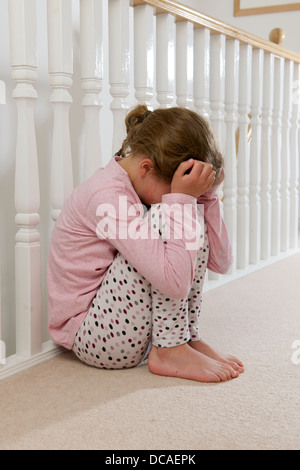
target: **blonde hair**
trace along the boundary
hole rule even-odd
[[[216,172],[216,181],[221,171],[223,161],[218,149],[215,137],[208,121],[198,114],[185,108],[177,107],[162,109],[160,108],[150,112],[145,105],[139,105],[127,115],[125,120],[127,135],[118,154],[124,157],[128,155],[144,155],[152,160],[154,165],[154,169],[158,177],[170,183],[177,168],[182,162],[191,158],[212,164],[213,168]]]

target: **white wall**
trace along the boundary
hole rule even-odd
[[[2,309],[2,339],[6,342],[7,354],[14,354],[15,343],[13,338],[15,325],[14,314],[14,255],[15,235],[17,230],[14,220],[15,216],[14,197],[14,176],[16,121],[16,107],[12,95],[14,84],[11,79],[8,21],[8,0],[0,0],[0,79],[6,82],[6,104],[0,106],[0,258],[2,293],[1,303]],[[40,216],[41,222],[38,228],[41,234],[44,303],[43,340],[48,339],[47,330],[46,275],[47,250],[52,224],[49,220],[50,194],[50,186],[49,181],[51,154],[52,111],[49,101],[51,91],[48,74],[46,0],[38,0],[37,4],[38,64],[38,77],[36,86],[39,98],[36,103],[35,110],[37,144],[39,164],[41,196]],[[186,5],[241,28],[266,38],[272,28],[279,26],[287,31],[286,47],[300,52],[299,29],[300,12],[284,13],[238,18],[233,18],[233,0],[180,0]],[[74,183],[76,187],[81,181],[81,162],[83,135],[81,98],[79,59],[79,0],[73,0],[74,30],[73,34],[74,50],[74,72],[72,93],[73,99],[70,116],[74,170]],[[103,150],[103,164],[111,157],[111,143],[104,139],[111,125],[111,114],[109,110],[108,78],[106,73],[103,84],[103,108],[100,115]],[[108,58],[106,40],[105,51],[106,71]]]

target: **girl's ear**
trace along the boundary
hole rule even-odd
[[[151,159],[147,158],[144,158],[139,164],[139,171],[140,175],[142,178],[148,175],[153,173],[154,169],[154,165]]]

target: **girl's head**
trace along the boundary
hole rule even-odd
[[[216,181],[218,178],[222,168],[223,161],[218,149],[214,135],[208,122],[202,117],[196,113],[185,108],[177,107],[165,109],[157,109],[153,112],[149,111],[145,105],[139,105],[129,113],[126,118],[126,124],[127,136],[118,155],[126,156],[128,155],[137,156],[142,155],[148,158],[153,162],[154,170],[158,178],[167,183],[171,183],[174,174],[179,165],[183,162],[191,158],[205,162],[210,163],[216,173]]]

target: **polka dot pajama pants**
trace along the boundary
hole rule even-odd
[[[82,361],[94,367],[110,369],[117,369],[133,367],[139,364],[147,357],[151,344],[160,347],[171,347],[200,339],[198,326],[202,297],[202,292],[209,251],[207,228],[205,230],[203,247],[198,250],[197,262],[195,267],[194,278],[188,298],[172,299],[162,294],[137,272],[119,252],[107,272],[86,316],[76,335],[73,350],[76,356]]]

